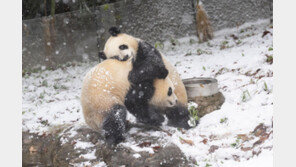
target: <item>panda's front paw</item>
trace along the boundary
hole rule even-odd
[[[149,116],[150,122],[151,125],[160,126],[165,119],[163,115],[159,113],[155,112],[149,112]]]
[[[110,145],[116,145],[121,142],[125,140],[124,136],[121,134],[114,134],[110,135],[105,135],[105,139],[107,144]]]
[[[189,112],[186,106],[183,106],[179,104],[177,106],[171,107],[166,108],[166,115],[168,119],[168,125],[180,128],[189,129],[191,128],[188,123],[189,119],[190,119],[189,114]]]
[[[138,122],[143,123],[149,125],[156,126],[160,126],[165,119],[163,115],[156,112],[151,111],[146,114],[145,115],[145,116],[138,117],[137,120]]]

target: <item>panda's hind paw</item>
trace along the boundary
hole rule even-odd
[[[114,134],[112,135],[106,135],[105,138],[107,144],[110,145],[116,145],[121,142],[125,140],[126,139],[122,136],[124,135],[118,134],[119,135]]]

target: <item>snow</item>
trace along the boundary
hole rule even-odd
[[[269,20],[258,20],[260,21],[245,24],[237,28],[227,29],[215,32],[213,40],[203,43],[197,43],[198,39],[194,36],[178,39],[174,47],[169,40],[164,43],[164,48],[160,50],[177,69],[183,79],[194,77],[212,77],[218,80],[219,88],[225,97],[225,102],[220,109],[202,117],[198,126],[184,132],[172,127],[162,126],[161,128],[170,132],[172,137],[160,131],[142,133],[143,135],[160,136],[164,142],[176,144],[188,158],[195,159],[199,166],[224,167],[240,167],[249,166],[271,167],[273,159],[273,137],[272,133],[273,103],[273,87],[272,66],[266,60],[266,55],[273,55],[272,30]],[[53,71],[44,70],[24,76],[22,81],[23,85],[22,127],[24,131],[41,134],[49,132],[52,127],[71,125],[79,126],[85,125],[80,104],[80,95],[83,77],[97,62],[91,63],[77,63],[73,66],[65,66]],[[251,133],[258,124],[263,124],[268,127],[266,132],[272,134],[262,144],[254,146],[251,150],[243,151],[241,147],[251,147],[261,137],[256,137]],[[141,148],[130,138],[121,144],[138,152],[145,151],[154,153],[152,146]],[[238,138],[239,133],[254,137],[247,141]],[[194,145],[181,143],[180,138],[193,141]],[[76,147],[92,147],[84,143],[76,142]],[[210,146],[219,146],[214,152],[209,153]],[[135,122],[135,118],[129,113],[128,118],[131,122]],[[271,31],[266,36],[262,37],[264,30]],[[137,133],[137,129],[133,128],[129,133]],[[230,35],[236,35],[239,39],[235,40]],[[262,152],[257,155],[252,152]],[[93,158],[91,152],[89,157]]]
[[[72,164],[73,166],[78,167],[84,167],[88,166],[95,167],[107,167],[107,164],[104,162],[91,163],[89,162],[83,162],[79,164]]]
[[[81,155],[83,157],[87,159],[91,159],[89,160],[93,159],[97,159],[96,158],[95,154],[96,150],[94,150],[89,153]]]
[[[75,141],[78,143],[75,144],[75,148],[85,149],[86,148],[94,147],[95,146],[91,143],[89,142]]]
[[[141,155],[137,153],[132,155],[134,156],[133,157],[137,158],[136,159],[141,157]]]

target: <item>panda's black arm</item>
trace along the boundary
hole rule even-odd
[[[162,57],[159,51],[148,43],[144,41],[140,41],[142,42],[139,42],[138,49],[135,61],[133,63],[133,68],[129,75],[129,80],[133,83],[138,83],[143,82],[149,80],[153,80],[157,78],[162,79],[166,78],[168,74],[168,70],[166,68],[162,59]]]
[[[161,113],[159,109],[157,107],[150,105],[142,106],[135,104],[133,110],[128,110],[138,119],[136,120],[142,123],[154,126],[160,126],[163,121],[164,123],[164,117]]]
[[[168,74],[168,70],[164,67],[166,66],[159,66],[154,64],[142,63],[142,65],[135,68],[129,73],[128,78],[130,82],[136,84],[144,82],[153,80],[157,78],[160,79],[165,79]]]
[[[163,121],[164,123],[164,117],[158,109],[154,106],[148,104],[148,102],[143,101],[139,102],[139,100],[136,96],[135,98],[132,98],[125,101],[125,104],[129,112],[135,116],[139,122],[155,126],[160,126]]]
[[[130,113],[134,115],[137,119],[140,122],[151,125],[158,126],[164,121],[164,119],[163,115],[159,112],[158,108],[148,104],[149,100],[153,97],[154,91],[153,82],[143,82],[143,83],[136,85],[132,85],[125,98],[125,105]]]

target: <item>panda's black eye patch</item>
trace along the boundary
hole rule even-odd
[[[128,49],[128,46],[126,45],[121,45],[120,44],[119,49],[122,50]]]
[[[168,96],[171,96],[172,94],[172,89],[173,88],[169,87],[168,92]]]

